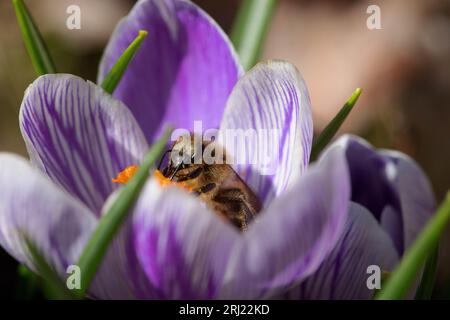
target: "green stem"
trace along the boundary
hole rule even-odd
[[[22,0],[12,0],[13,4],[26,48],[31,59],[34,67],[38,75],[53,73],[56,73],[56,69],[47,48],[39,31],[31,15]]]
[[[440,237],[450,219],[450,193],[449,191],[444,202],[433,217],[428,223],[410,248],[405,254],[403,258],[390,277],[386,284],[376,296],[377,300],[391,300],[403,298],[409,288],[414,281],[420,269],[431,252],[436,249]]]
[[[167,129],[160,139],[150,148],[138,170],[134,176],[123,188],[119,193],[116,199],[106,213],[100,220],[98,225],[85,248],[77,264],[81,271],[81,289],[76,293],[80,297],[84,297],[87,290],[97,271],[110,244],[120,228],[138,197],[149,175],[150,169],[163,151],[168,140],[171,130]]]
[[[239,11],[231,32],[231,39],[240,58],[240,60],[245,69],[248,70],[255,65],[259,58],[263,43],[267,33],[269,23],[274,11],[276,0],[244,0]]]
[[[427,259],[419,288],[417,290],[415,297],[416,300],[429,300],[432,296],[436,275],[438,258],[439,246],[436,247]]]
[[[104,90],[109,93],[112,94],[120,81],[130,62],[139,48],[144,39],[147,37],[148,32],[144,30],[140,30],[138,35],[122,54],[106,76],[105,77],[101,85]]]
[[[20,264],[17,270],[17,279],[16,294],[16,298],[22,300],[31,300],[37,296],[38,290],[38,276],[36,275],[24,265]]]
[[[42,288],[45,295],[48,299],[55,300],[72,300],[78,298],[70,291],[69,291],[65,284],[60,278],[56,271],[49,265],[44,257],[37,248],[25,234],[24,236],[27,247],[33,259],[33,262],[36,268],[38,273],[42,280]]]
[[[362,91],[362,88],[357,88],[341,109],[338,113],[332,120],[325,128],[314,142],[312,148],[310,158],[310,162],[315,161],[320,153],[328,144],[332,139],[350,113],[359,97]]]

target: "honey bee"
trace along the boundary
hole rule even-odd
[[[239,176],[229,164],[222,163],[226,161],[215,161],[211,164],[207,164],[202,157],[200,161],[192,161],[196,157],[194,143],[194,137],[192,134],[189,139],[183,139],[183,136],[178,139],[166,153],[171,153],[167,166],[161,171],[163,175],[173,181],[182,183],[195,195],[200,197],[215,213],[231,222],[235,226],[242,231],[246,230],[252,219],[258,214],[261,209],[261,204],[258,198],[254,193]],[[201,148],[202,156],[206,146],[210,143],[202,142]],[[159,167],[161,167],[164,157],[162,158]]]

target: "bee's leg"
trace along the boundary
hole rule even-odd
[[[183,163],[179,163],[181,164],[178,164],[173,172],[169,178],[171,180],[173,180],[177,173],[182,167]]]
[[[257,213],[255,209],[247,200],[244,194],[238,189],[233,188],[229,189],[221,190],[212,200],[219,203],[226,208],[227,215],[231,222],[241,230],[245,230],[250,222]]]
[[[203,167],[200,166],[194,170],[191,171],[186,174],[183,174],[182,170],[179,171],[177,177],[177,182],[180,182],[188,180],[197,178],[203,171]]]
[[[193,194],[198,196],[199,195],[203,193],[206,193],[216,188],[216,184],[214,183],[209,183],[197,189],[192,191]]]

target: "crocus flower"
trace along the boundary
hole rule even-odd
[[[32,163],[9,153],[0,153],[0,244],[19,261],[34,268],[22,235],[27,234],[62,277],[67,267],[75,262],[119,187],[110,180],[126,167],[140,163],[147,149],[166,123],[191,130],[195,120],[201,120],[205,128],[237,129],[281,129],[276,137],[256,145],[247,145],[246,153],[258,153],[257,148],[268,148],[280,156],[274,175],[263,175],[249,165],[242,164],[235,169],[264,203],[261,213],[243,234],[216,215],[199,199],[177,187],[164,188],[152,178],[148,180],[130,216],[111,246],[89,291],[89,296],[95,298],[184,298],[188,299],[209,298],[364,298],[368,297],[365,276],[366,265],[377,265],[389,272],[432,212],[433,198],[425,177],[412,161],[401,154],[375,151],[356,138],[348,137],[331,145],[314,165],[308,166],[312,137],[311,107],[305,83],[295,68],[287,62],[271,62],[260,64],[244,75],[228,39],[213,20],[192,3],[180,0],[168,1],[144,0],[137,3],[129,15],[120,22],[108,45],[99,70],[99,82],[140,29],[149,30],[149,38],[142,46],[112,96],[106,93],[98,86],[72,75],[62,74],[41,76],[27,89],[20,111],[20,126]]]

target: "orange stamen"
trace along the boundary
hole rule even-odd
[[[157,180],[162,187],[163,187],[167,186],[171,184],[175,184],[176,183],[172,181],[168,178],[163,175],[161,171],[157,170],[155,170],[154,175]]]
[[[136,165],[133,165],[126,167],[124,170],[119,173],[115,179],[112,179],[112,182],[117,183],[124,184],[130,181],[137,171],[139,167]]]

